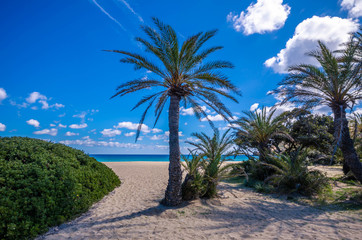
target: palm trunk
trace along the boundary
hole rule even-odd
[[[343,155],[344,161],[357,179],[359,181],[362,183],[362,164],[359,159],[355,149],[354,150],[354,145],[349,133],[348,122],[346,116],[345,107],[341,106],[336,106],[338,107],[333,108],[334,118],[335,132],[335,136],[337,143],[338,143]]]
[[[169,118],[169,155],[170,153],[169,162],[169,176],[168,185],[165,193],[165,197],[162,202],[164,205],[171,206],[175,206],[180,204],[182,200],[181,188],[182,184],[182,175],[180,159],[179,133],[179,107],[181,98],[177,95],[170,95]]]

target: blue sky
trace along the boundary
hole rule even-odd
[[[277,87],[277,83],[285,76],[287,66],[303,62],[314,62],[303,54],[316,48],[317,39],[323,40],[332,50],[348,39],[348,33],[358,30],[362,14],[362,0],[297,1],[267,0],[233,0],[223,1],[201,0],[168,1],[124,0],[84,0],[80,1],[60,0],[46,1],[37,0],[31,1],[9,0],[0,2],[0,136],[25,136],[61,142],[89,153],[162,154],[168,152],[167,133],[168,129],[167,114],[165,110],[155,129],[152,129],[154,117],[152,113],[148,115],[140,139],[135,143],[135,130],[143,109],[130,111],[138,99],[148,91],[110,100],[118,85],[130,80],[151,75],[144,70],[136,71],[130,66],[119,63],[120,55],[100,51],[106,49],[131,50],[142,54],[142,49],[134,40],[134,36],[144,36],[140,30],[140,24],[151,24],[151,17],[157,17],[174,28],[179,35],[180,41],[197,32],[218,29],[216,37],[208,42],[208,46],[223,45],[224,49],[212,55],[212,59],[229,60],[235,65],[235,69],[224,71],[243,94],[239,104],[225,101],[236,117],[242,112],[262,106],[272,106],[281,100],[272,96],[266,96],[267,92]],[[197,120],[190,109],[181,109],[180,128],[182,151],[186,151],[187,146],[184,141],[190,138],[191,133],[197,131],[211,132],[207,122]],[[212,111],[207,110],[216,125],[222,130],[228,125]],[[327,107],[319,106],[314,112],[329,114]],[[278,111],[288,110],[295,106],[291,104],[280,107]],[[355,111],[361,111],[361,106],[357,106]]]

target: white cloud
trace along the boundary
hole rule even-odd
[[[0,132],[7,130],[6,129],[6,125],[2,123],[0,123]]]
[[[42,105],[42,109],[49,109],[49,105],[47,101],[43,100],[39,100],[39,103],[43,104]]]
[[[59,123],[58,127],[61,128],[66,128],[67,126]]]
[[[342,0],[341,5],[342,9],[347,10],[348,12],[348,16],[353,18],[357,18],[362,16],[362,0]]]
[[[250,111],[254,111],[258,108],[259,104],[260,103],[254,103],[252,106],[251,104]]]
[[[159,133],[163,131],[160,129],[155,128],[151,130],[153,134],[154,133]]]
[[[323,17],[314,16],[311,18],[306,19],[296,27],[293,37],[288,40],[286,44],[286,47],[279,52],[276,57],[273,57],[265,61],[265,65],[272,68],[276,73],[286,73],[289,66],[302,63],[311,64],[317,64],[316,60],[311,57],[306,56],[306,53],[316,49],[317,47],[317,41],[320,40],[326,44],[331,50],[335,50],[339,48],[341,43],[343,43],[349,40],[349,33],[357,31],[359,27],[358,23],[350,19],[344,19],[337,17],[331,17],[327,16]]]
[[[26,101],[31,104],[31,103],[35,103],[38,100],[47,100],[47,97],[46,96],[41,94],[38,92],[33,92],[28,96],[30,97],[26,98]]]
[[[103,129],[105,130],[101,131],[101,134],[105,137],[113,137],[119,135],[121,135],[121,131],[117,129]]]
[[[50,124],[51,127],[55,127],[57,125],[53,124]]]
[[[319,105],[315,107],[310,111],[314,114],[319,115],[330,115],[331,113],[331,108],[329,106],[323,105]]]
[[[5,89],[1,88],[0,89],[0,105],[2,101],[8,97],[6,92]]]
[[[108,147],[127,148],[137,149],[141,148],[141,145],[139,144],[124,143],[109,141],[97,141],[93,140],[88,136],[78,140],[70,140],[60,141],[60,143],[67,145],[78,145],[91,147],[98,146]]]
[[[86,128],[88,125],[85,123],[81,123],[83,124],[73,124],[69,125],[69,128],[75,129],[79,129]]]
[[[167,131],[163,134],[168,137],[170,133],[171,132]],[[183,135],[182,131],[179,131],[179,136],[183,136]]]
[[[180,109],[180,114],[183,116],[190,115],[190,116],[195,114],[193,109],[192,107],[184,109],[186,108],[182,107]],[[204,112],[208,113],[212,112],[205,106],[201,106],[201,108]]]
[[[135,132],[131,132],[123,134],[127,137],[130,137],[135,135],[137,133]]]
[[[219,114],[218,114],[214,116],[210,115],[207,115],[207,119],[206,117],[201,119],[201,121],[208,121],[208,119],[211,121],[222,121],[225,119]]]
[[[38,131],[33,132],[33,134],[39,135],[48,134],[46,135],[56,136],[58,132],[58,130],[54,128],[50,128],[52,129],[45,129]]]
[[[137,130],[139,125],[138,123],[126,122],[119,122],[118,125],[115,125],[114,128],[125,128],[131,130]],[[142,124],[141,132],[146,133],[151,133],[149,132],[155,133],[159,133],[163,131],[161,130],[156,128],[152,129],[145,124]]]
[[[65,105],[57,103],[54,104],[50,106],[53,107],[57,108],[55,109],[64,108],[65,106]]]
[[[154,140],[159,140],[164,139],[164,135],[154,135],[149,139]]]
[[[76,133],[68,131],[68,132],[65,133],[65,136],[75,136],[80,134],[78,133]]]
[[[25,102],[21,105],[15,103],[11,105],[16,105],[22,107],[26,107],[29,105],[27,104],[32,104],[38,102],[42,105],[42,109],[56,108],[57,109],[65,107],[63,104],[56,103],[49,106],[48,99],[45,95],[41,94],[38,92],[33,92],[31,93],[30,93],[28,98],[26,98],[27,103],[25,103]],[[33,110],[37,110],[37,107],[35,106],[32,107]]]
[[[39,127],[40,124],[39,121],[33,119],[29,119],[31,120],[26,121],[27,124],[35,127]]]
[[[246,35],[257,33],[262,34],[266,32],[270,32],[279,29],[283,27],[287,18],[290,13],[290,8],[287,4],[283,4],[283,0],[257,0],[256,4],[251,4],[246,10],[246,12],[242,11],[240,15],[229,13],[227,17],[227,21],[233,23],[233,27],[236,31],[240,32],[242,31]]]
[[[73,115],[73,117],[78,118],[84,119],[86,117],[87,113],[86,111],[82,111],[81,113]]]
[[[225,119],[219,114],[215,115],[207,115],[207,119],[206,117],[201,119],[201,121],[208,121],[208,119],[211,121],[224,121]],[[233,116],[230,120],[236,120],[237,118],[237,116]]]
[[[188,137],[186,140],[190,142],[195,142],[193,143],[201,141],[200,139],[192,137]]]

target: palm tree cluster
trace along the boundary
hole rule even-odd
[[[201,133],[192,134],[201,142],[190,142],[196,148],[191,151],[191,159],[185,159],[184,167],[188,174],[183,186],[193,187],[193,196],[215,196],[217,182],[225,176],[226,170],[222,164],[230,153],[229,148],[235,143],[243,154],[250,155],[250,149],[258,149],[260,161],[265,161],[272,152],[280,153],[286,149],[279,144],[294,141],[288,131],[285,115],[275,116],[275,109],[264,109],[251,112],[244,112],[244,116],[233,122],[232,126],[235,130],[235,137],[231,138],[228,131],[221,136],[206,113],[203,105],[208,107],[228,121],[232,118],[232,113],[220,99],[220,96],[238,103],[237,97],[240,93],[236,86],[232,84],[221,70],[233,68],[231,62],[219,60],[208,60],[210,55],[223,48],[219,46],[204,48],[205,43],[216,35],[216,30],[198,33],[180,42],[174,29],[156,18],[152,18],[155,28],[145,25],[140,27],[148,38],[137,37],[135,40],[144,48],[147,55],[121,50],[105,50],[123,55],[120,62],[133,65],[136,70],[144,69],[152,73],[150,78],[141,78],[129,81],[118,86],[112,98],[119,97],[142,90],[152,90],[151,94],[145,96],[134,106],[132,110],[145,104],[146,108],[141,117],[136,137],[136,142],[148,112],[154,105],[155,127],[166,105],[168,105],[169,139],[169,179],[162,204],[173,206],[180,204],[182,200],[182,180],[181,159],[179,139],[179,124],[180,106],[190,106],[198,119],[206,118],[214,130],[213,138]],[[354,141],[351,139],[346,116],[346,109],[354,107],[362,98],[361,67],[361,34],[357,33],[345,46],[343,50],[337,53],[331,52],[323,43],[319,41],[319,49],[308,54],[317,60],[321,66],[302,64],[290,67],[288,76],[280,83],[280,87],[272,92],[284,98],[283,103],[288,102],[297,103],[307,107],[319,104],[329,105],[334,114],[334,136],[336,140],[336,144],[342,151],[345,161],[358,180],[362,182],[362,165],[354,148]]]

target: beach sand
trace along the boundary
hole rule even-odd
[[[167,184],[168,174],[168,163],[162,162],[112,162],[105,164],[113,169],[118,175],[122,181],[122,185],[92,207],[89,211],[73,221],[51,229],[47,234],[43,235],[39,239],[52,239],[56,240],[65,239],[192,239],[321,239],[362,239],[362,222],[361,211],[355,212],[347,211],[341,212],[320,210],[316,208],[301,205],[276,197],[263,195],[247,189],[242,189],[233,184],[222,183],[220,187],[220,198],[212,200],[197,200],[176,208],[168,208],[158,205],[162,198]]]

